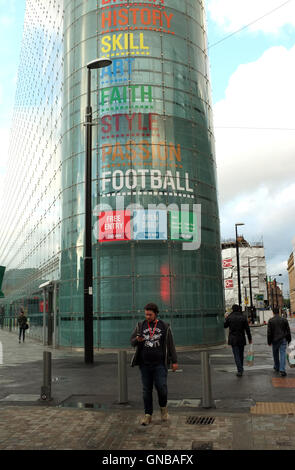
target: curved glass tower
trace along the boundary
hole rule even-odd
[[[203,0],[147,0],[140,2],[133,0],[66,0],[64,28],[64,88],[62,170],[62,227],[61,278],[59,292],[60,344],[83,345],[83,281],[85,129],[83,125],[86,102],[87,63],[98,57],[107,57],[113,61],[110,67],[92,73],[92,105],[94,110],[92,194],[93,216],[94,305],[94,346],[105,348],[127,347],[134,323],[143,317],[143,307],[148,301],[159,304],[161,318],[171,324],[177,345],[216,345],[224,342],[223,316],[224,310],[216,173],[204,6]]]

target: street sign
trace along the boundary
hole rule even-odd
[[[233,285],[233,280],[231,279],[226,279],[225,282],[225,287],[226,289],[235,287]]]
[[[228,259],[224,259],[222,262],[223,268],[228,268],[232,267],[232,258],[226,258]]]

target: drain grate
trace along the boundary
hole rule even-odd
[[[186,424],[199,425],[210,425],[214,423],[215,419],[215,417],[199,416],[188,416],[187,419]]]
[[[88,409],[103,409],[106,407],[100,403],[99,404],[100,400],[99,397],[92,395],[73,395],[68,398],[59,404],[59,407],[77,408]]]

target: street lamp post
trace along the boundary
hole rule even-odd
[[[237,265],[238,284],[238,298],[239,306],[241,306],[242,302],[241,292],[240,277],[240,267],[239,252],[238,239],[237,226],[240,226],[245,224],[243,223],[237,223],[235,224],[236,242],[236,247]]]
[[[84,360],[87,365],[93,363],[93,274],[92,251],[92,176],[92,118],[91,95],[91,71],[111,65],[112,61],[104,58],[94,60],[87,64],[88,77],[87,78],[87,104],[85,114],[86,138],[85,147],[86,147],[85,170],[85,229],[84,262]]]
[[[281,302],[280,311],[282,314],[282,310],[284,307],[284,302],[283,287],[283,283],[277,283],[281,292],[280,295]]]
[[[253,309],[253,304],[252,291],[252,287],[251,274],[250,259],[248,256],[248,271],[249,281],[250,297],[250,303],[251,313]]]
[[[279,308],[278,299],[277,285],[276,278],[274,278],[275,295],[276,297],[276,308]]]

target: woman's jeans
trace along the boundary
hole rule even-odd
[[[286,355],[286,351],[287,343],[286,339],[284,339],[277,342],[272,343],[272,347],[274,362],[274,368],[279,371],[281,372],[285,372]]]
[[[244,353],[244,345],[235,345],[237,346],[232,346],[232,349],[238,372],[241,373],[243,373]]]
[[[154,384],[158,394],[159,407],[166,407],[167,403],[167,397],[168,393],[167,386],[167,370],[164,364],[152,365],[144,365],[144,364],[140,366],[140,368],[143,387],[143,395],[145,414],[149,414],[152,415],[153,411],[153,384]]]
[[[23,336],[23,343],[25,340],[25,328],[21,328],[20,326],[19,333],[19,341],[21,341],[21,336]]]

